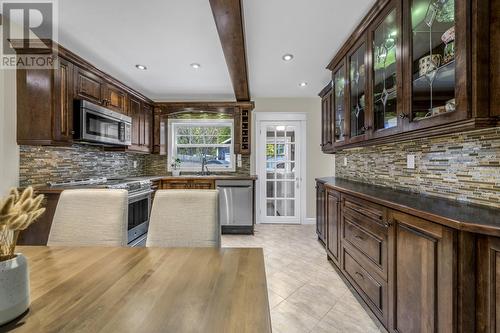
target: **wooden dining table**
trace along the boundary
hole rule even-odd
[[[252,332],[260,333],[271,332],[271,325],[263,253],[261,248],[134,248],[21,246],[15,250],[28,258],[30,275],[31,303],[29,310],[22,316],[4,326],[0,326],[0,331],[27,332],[203,332]]]

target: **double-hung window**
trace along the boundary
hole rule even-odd
[[[168,169],[171,170],[171,162],[177,158],[181,160],[180,171],[201,171],[202,164],[204,159],[206,166],[209,171],[235,171],[234,150],[234,123],[233,119],[169,119],[169,131],[170,135],[169,146],[169,161]]]

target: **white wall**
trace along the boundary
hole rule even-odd
[[[307,218],[315,218],[316,214],[316,196],[315,183],[314,179],[318,177],[331,176],[335,175],[335,162],[334,155],[323,154],[320,147],[321,139],[321,100],[318,96],[317,98],[255,98],[255,112],[285,112],[289,113],[298,112],[307,114],[307,145],[306,149],[307,161],[307,177],[306,182],[307,190],[306,194],[307,200]],[[255,158],[256,154],[252,154],[252,163],[251,167],[252,173],[255,173]],[[252,147],[256,149],[255,134],[252,137]]]
[[[16,141],[16,74],[15,70],[6,70],[0,69],[0,197],[6,193],[10,187],[18,186],[19,172],[19,148]],[[0,36],[1,39],[1,31]]]

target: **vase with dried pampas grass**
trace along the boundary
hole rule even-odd
[[[17,241],[20,232],[28,227],[40,217],[45,212],[45,208],[42,208],[43,195],[34,196],[34,192],[32,187],[28,187],[21,193],[16,189],[12,189],[9,194],[4,200],[0,201],[0,262],[9,260],[15,257],[15,248]]]

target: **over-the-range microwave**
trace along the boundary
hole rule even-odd
[[[101,106],[84,100],[74,100],[74,140],[84,142],[112,145],[126,146],[131,145],[131,137],[132,121],[131,117],[112,111]]]

